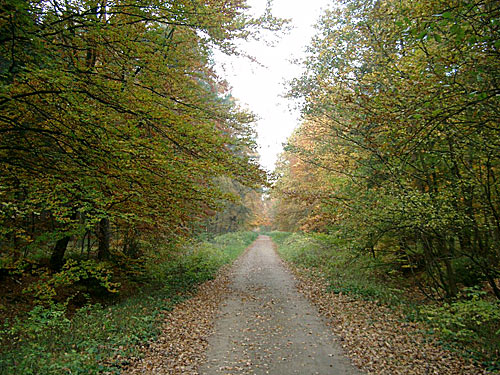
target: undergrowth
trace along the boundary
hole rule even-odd
[[[343,240],[322,234],[306,235],[297,233],[275,232],[268,233],[277,245],[279,252],[284,259],[302,268],[306,268],[313,273],[319,273],[329,281],[329,290],[336,293],[352,294],[364,299],[374,300],[391,305],[399,303],[402,297],[402,290],[388,283],[383,280],[390,271],[384,263],[367,255],[352,251],[347,247]]]
[[[465,288],[457,300],[445,302],[414,300],[407,281],[395,272],[393,267],[382,257],[378,259],[350,248],[346,241],[328,235],[279,232],[268,233],[277,245],[280,255],[287,261],[312,274],[324,277],[329,284],[328,290],[334,293],[348,294],[361,299],[374,301],[389,306],[402,308],[408,319],[422,321],[428,328],[428,333],[436,335],[444,346],[471,357],[491,371],[500,370],[498,359],[500,355],[500,307],[497,301],[486,298],[485,292],[477,288]]]
[[[24,316],[17,317],[1,326],[0,374],[119,374],[121,370],[128,362],[127,358],[138,355],[137,345],[146,342],[158,335],[160,328],[160,318],[164,312],[171,310],[175,304],[183,300],[199,284],[214,277],[220,267],[233,261],[258,235],[252,232],[239,232],[218,236],[210,242],[189,245],[161,261],[152,262],[145,267],[145,272],[139,293],[117,304],[105,307],[99,304],[88,305],[78,310],[69,318],[64,303],[57,303],[37,306]]]

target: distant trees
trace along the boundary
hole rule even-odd
[[[253,116],[241,110],[230,100],[212,69],[211,50],[216,47],[228,53],[235,52],[234,39],[247,37],[250,29],[280,27],[271,16],[262,21],[245,16],[246,5],[241,1],[78,1],[29,1],[7,0],[0,5],[0,247],[3,257],[13,260],[49,250],[50,264],[55,271],[62,267],[67,246],[72,239],[80,238],[83,252],[85,237],[91,250],[91,235],[97,242],[97,258],[107,259],[113,249],[110,245],[111,230],[125,254],[138,256],[140,234],[147,233],[170,240],[187,234],[193,222],[203,219],[230,196],[216,184],[216,178],[227,177],[245,186],[258,187],[265,181],[265,175],[249,151],[255,146],[250,126]]]
[[[252,229],[256,227],[256,217],[259,203],[261,200],[262,195],[259,190],[247,187],[236,181],[225,177],[217,179],[217,184],[223,191],[233,195],[236,199],[230,201],[226,201],[222,209],[207,219],[203,226],[205,231],[213,235],[222,234],[235,231]]]
[[[291,94],[304,99],[304,123],[291,138],[279,169],[281,176],[274,193],[277,204],[275,209],[278,226],[293,230],[287,217],[292,213],[297,215],[300,228],[334,232],[351,239],[356,246],[378,256],[390,256],[397,268],[424,271],[423,289],[431,295],[452,297],[457,294],[458,284],[474,285],[483,280],[487,281],[496,296],[500,299],[500,220],[500,111],[500,7],[496,1],[361,1],[344,1],[344,6],[326,12],[319,24],[319,31],[309,49],[305,74],[294,82]]]

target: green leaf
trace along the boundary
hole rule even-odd
[[[452,19],[452,13],[449,11],[447,11],[441,14],[441,16],[442,18],[447,19]]]
[[[421,39],[425,38],[426,34],[427,36],[427,32],[426,30],[421,32],[417,35],[417,39]]]

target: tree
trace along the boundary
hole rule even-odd
[[[294,82],[291,94],[305,99],[304,114],[308,122],[319,124],[326,132],[319,140],[303,134],[302,144],[292,140],[289,150],[307,163],[316,175],[318,167],[331,177],[328,183],[316,176],[313,185],[324,186],[337,199],[333,204],[321,202],[322,210],[343,219],[331,222],[330,230],[355,235],[359,247],[374,252],[391,252],[401,265],[426,270],[428,291],[449,297],[456,296],[459,281],[464,284],[472,274],[478,281],[485,279],[499,298],[500,292],[497,282],[500,266],[498,213],[500,202],[497,174],[500,166],[498,114],[499,38],[498,18],[500,9],[493,1],[461,1],[452,3],[437,1],[346,1],[344,6],[326,12],[319,25],[319,33],[312,42],[305,64],[306,74]],[[312,140],[313,147],[303,147],[304,140]]]
[[[247,36],[250,29],[261,27],[275,29],[280,23],[273,19],[252,19],[245,15],[246,5],[241,1],[177,1],[173,2],[73,1],[30,2],[10,0],[2,5],[0,64],[0,108],[0,192],[1,200],[0,223],[2,248],[9,254],[29,253],[31,248],[54,246],[50,256],[53,269],[60,269],[70,238],[95,231],[99,240],[98,258],[104,259],[110,255],[110,227],[120,227],[127,235],[128,249],[138,242],[131,237],[138,228],[169,238],[187,235],[192,222],[202,220],[208,211],[218,209],[220,201],[229,198],[214,182],[216,177],[227,176],[244,185],[259,186],[266,176],[247,150],[255,148],[250,126],[253,117],[225,98],[210,61],[213,47],[235,54],[234,40]]]

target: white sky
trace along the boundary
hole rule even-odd
[[[285,81],[300,76],[301,69],[290,61],[304,56],[305,47],[314,34],[313,26],[319,18],[322,9],[326,9],[334,0],[273,0],[273,16],[291,19],[292,31],[279,40],[273,47],[266,45],[265,41],[255,42],[246,42],[242,44],[242,49],[256,58],[265,68],[244,58],[215,56],[217,61],[221,61],[223,66],[218,69],[220,75],[230,83],[233,96],[239,100],[240,105],[249,109],[257,115],[259,119],[256,125],[261,165],[268,170],[272,171],[278,155],[282,150],[282,145],[298,124],[300,115],[293,107],[293,103],[282,96],[287,91],[284,85]],[[267,0],[247,0],[248,5],[252,7],[251,12],[258,15],[262,14],[265,8]]]

